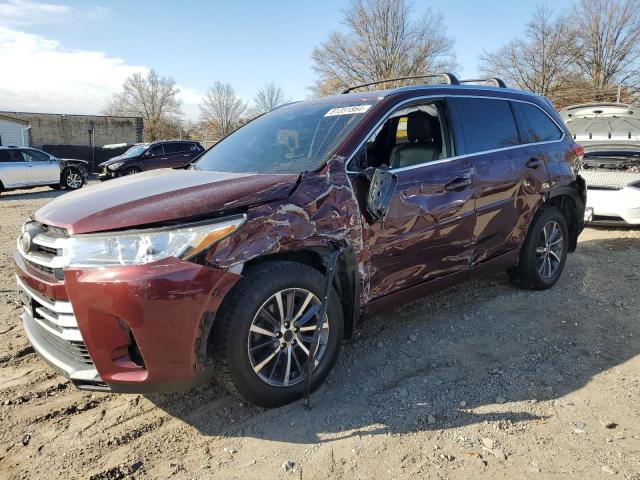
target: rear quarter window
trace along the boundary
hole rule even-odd
[[[509,102],[505,100],[476,98],[455,98],[451,100],[456,119],[455,124],[458,131],[458,138],[462,140],[462,153],[468,154],[498,149],[518,145],[520,141],[515,119]]]
[[[519,102],[514,102],[513,104],[519,115],[521,124],[521,129],[526,142],[532,143],[559,140],[562,136],[563,132],[558,127],[540,108],[530,104]]]

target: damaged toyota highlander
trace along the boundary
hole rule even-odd
[[[503,86],[464,85],[451,74],[441,74],[444,83],[354,92],[282,106],[237,129],[187,167],[142,172],[59,197],[37,211],[21,230],[15,257],[17,280],[24,302],[22,321],[29,340],[42,359],[81,389],[115,392],[169,391],[216,379],[230,391],[255,404],[274,407],[300,398],[323,382],[336,360],[343,341],[351,336],[360,319],[451,285],[488,268],[506,271],[517,286],[545,290],[556,283],[584,225],[586,186],[578,174],[581,152],[546,99]]]

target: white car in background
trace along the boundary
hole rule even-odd
[[[579,105],[566,108],[560,111],[561,116],[576,142],[583,146],[585,151],[581,173],[587,184],[587,208],[593,211],[593,223],[598,224],[640,226],[640,109],[626,104],[604,103]]]

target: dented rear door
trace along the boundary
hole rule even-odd
[[[472,252],[472,237],[475,219],[472,168],[467,158],[451,158],[393,170],[397,180],[396,186],[384,218],[370,225],[368,239],[371,267],[370,286],[372,299],[448,274],[468,269]]]

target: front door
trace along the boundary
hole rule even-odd
[[[474,217],[472,169],[468,159],[454,157],[445,102],[435,102],[406,108],[393,114],[378,135],[385,135],[388,140],[372,139],[378,145],[387,145],[387,160],[383,160],[383,166],[389,166],[388,173],[395,177],[396,185],[383,218],[370,224],[365,233],[365,239],[370,257],[370,298],[377,298],[444,275],[467,270],[471,259]],[[373,158],[381,158],[374,148],[367,149]]]
[[[47,153],[34,149],[21,149],[21,154],[26,164],[27,168],[28,186],[39,185],[47,185],[59,183],[61,173],[58,161],[53,159]]]

